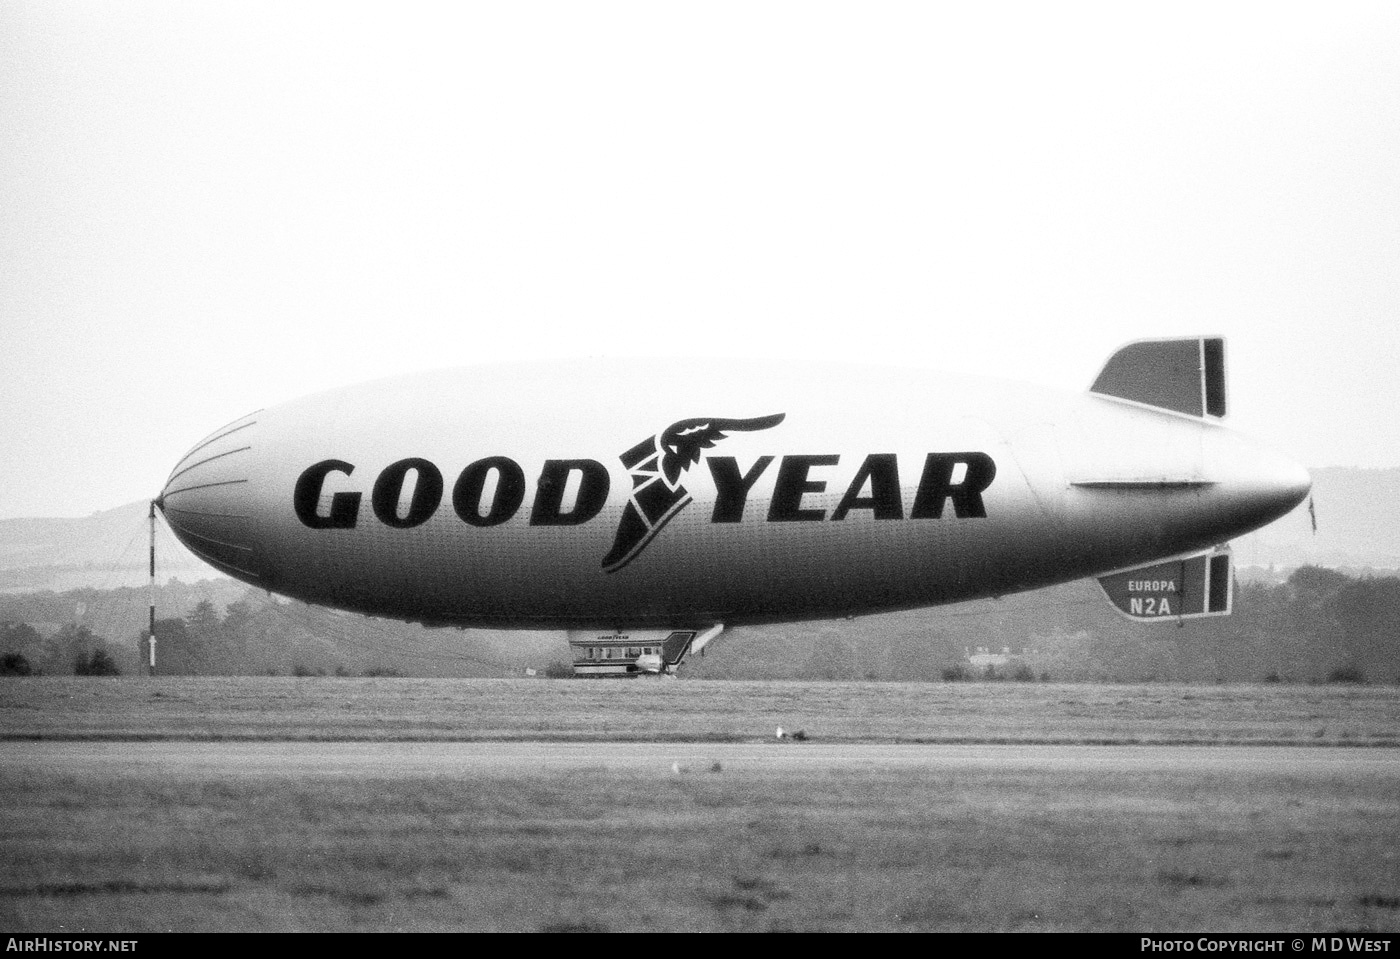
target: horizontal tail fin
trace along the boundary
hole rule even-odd
[[[1109,602],[1124,616],[1139,622],[1160,622],[1231,614],[1233,571],[1229,547],[1220,547],[1210,552],[1099,577],[1098,582]]]
[[[1219,418],[1227,415],[1224,340],[1218,337],[1192,337],[1188,338],[1137,341],[1120,348],[1105,364],[1091,388],[1091,392],[1198,417],[1210,416]]]

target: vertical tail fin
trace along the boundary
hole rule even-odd
[[[1209,416],[1219,418],[1226,415],[1227,405],[1224,339],[1219,337],[1192,337],[1188,338],[1137,341],[1120,348],[1105,364],[1091,388],[1091,392],[1199,417]]]

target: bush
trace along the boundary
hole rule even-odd
[[[27,676],[32,675],[33,669],[26,657],[19,653],[5,654],[0,661],[0,676]]]
[[[1363,671],[1355,665],[1347,665],[1332,669],[1327,676],[1327,681],[1331,683],[1342,683],[1365,684],[1366,678]]]
[[[93,650],[89,656],[85,657],[79,656],[75,662],[74,669],[75,675],[99,676],[113,676],[120,675],[120,669],[103,648],[99,647]]]
[[[1023,682],[1031,682],[1035,680],[1035,676],[1034,672],[1029,666],[1024,663],[1018,663],[1012,672],[1011,677],[1014,681]]]
[[[966,681],[969,677],[968,669],[962,664],[955,664],[945,668],[941,671],[942,681],[949,682]]]
[[[572,666],[558,661],[550,663],[545,669],[544,674],[546,678],[553,679],[566,679],[573,678],[575,674]]]

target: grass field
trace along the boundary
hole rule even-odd
[[[966,683],[608,681],[267,678],[69,678],[0,680],[0,738],[491,740],[495,739],[741,741],[770,737],[778,725],[830,742],[1025,742],[1346,744],[1400,746],[1400,687],[1369,686]]]
[[[991,764],[975,768],[857,764],[849,768],[657,767],[482,770],[346,776],[254,776],[102,766],[37,772],[0,767],[0,928],[10,931],[281,930],[1050,930],[1255,931],[1394,930],[1400,923],[1400,801],[1394,773],[1336,778],[1302,774],[1278,765],[1135,771],[1129,774]],[[7,738],[320,740],[619,739],[711,743],[771,738],[776,725],[805,729],[813,742],[967,741],[1373,745],[1364,753],[1400,763],[1400,691],[1385,688],[1084,686],[989,684],[624,683],[293,679],[233,680],[122,679],[0,681],[0,718]]]

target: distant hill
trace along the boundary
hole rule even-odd
[[[149,581],[149,503],[137,502],[81,518],[0,519],[0,593],[44,589],[111,588],[142,585]],[[222,576],[176,541],[163,520],[157,519],[157,570],[159,583],[175,576],[188,581]]]
[[[1280,568],[1314,565],[1357,570],[1400,570],[1400,468],[1373,470],[1331,467],[1312,470],[1317,529],[1313,533],[1307,503],[1268,527],[1233,542],[1237,565]]]

